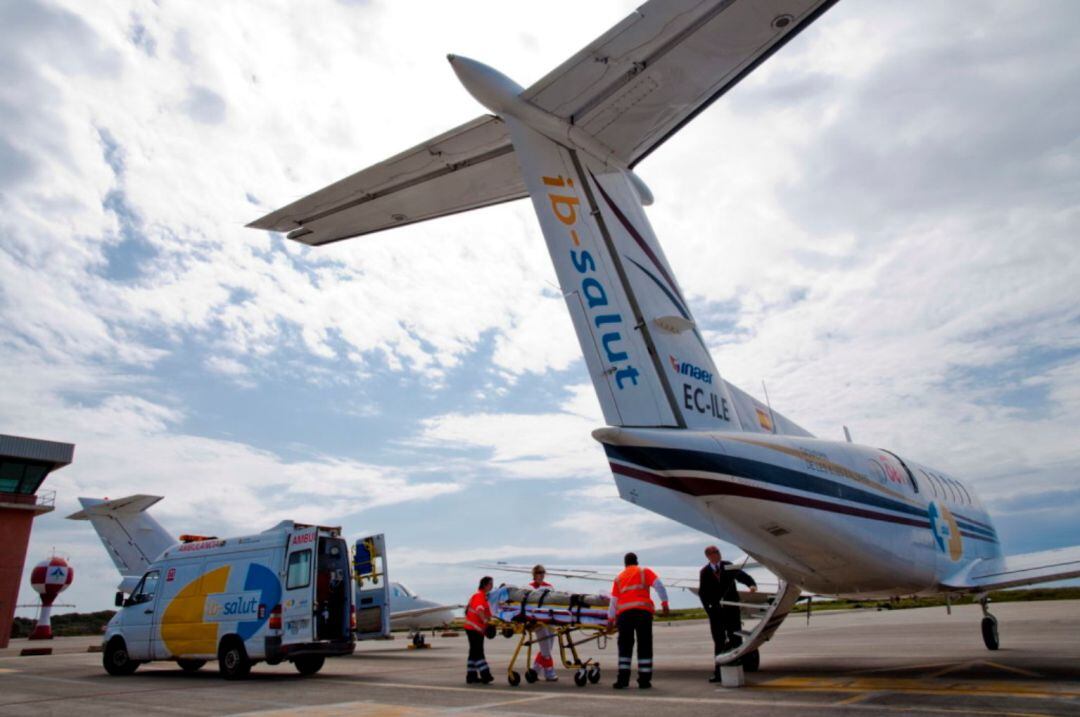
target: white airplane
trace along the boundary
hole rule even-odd
[[[390,624],[392,630],[407,630],[412,644],[418,647],[424,646],[426,642],[423,630],[448,629],[462,606],[443,604],[422,598],[411,591],[400,582],[390,582],[390,605],[391,619]]]
[[[779,577],[778,589],[766,605],[754,606],[761,618],[738,647],[716,657],[719,664],[757,656],[756,648],[773,634],[802,592],[858,598],[970,593],[982,599],[982,632],[988,649],[998,648],[997,622],[987,609],[987,591],[1080,576],[1080,547],[1005,557],[990,516],[971,487],[936,469],[881,448],[820,439],[721,377],[643,209],[653,196],[633,169],[659,146],[825,12],[835,0],[651,0],[527,89],[477,61],[450,54],[448,60],[464,88],[490,112],[269,214],[249,225],[315,246],[528,196],[536,211],[607,425],[592,432],[603,446],[621,498],[738,546]]]
[[[69,519],[90,521],[121,575],[120,591],[130,592],[157,556],[179,541],[146,511],[163,497],[139,494],[111,500],[79,498],[83,509],[69,516]],[[455,611],[462,606],[442,604],[420,598],[399,582],[389,582],[388,597],[391,630],[408,630],[414,644],[424,644],[422,630],[448,627],[455,618]]]

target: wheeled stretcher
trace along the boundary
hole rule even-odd
[[[507,638],[517,637],[518,641],[507,668],[507,680],[512,687],[520,684],[521,675],[515,668],[524,649],[526,669],[523,675],[528,683],[535,683],[540,675],[532,668],[533,648],[543,639],[554,639],[558,642],[559,658],[564,668],[574,671],[574,683],[581,688],[588,683],[596,684],[601,678],[600,664],[592,658],[581,659],[578,647],[596,641],[598,649],[604,649],[608,638],[615,630],[608,625],[607,616],[608,597],[599,595],[585,595],[561,592],[546,588],[533,590],[511,586],[502,586],[492,593],[493,624]],[[546,628],[547,635],[538,636],[537,632],[540,627]]]

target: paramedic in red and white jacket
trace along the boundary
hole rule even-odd
[[[488,622],[492,615],[488,595],[493,587],[493,577],[485,576],[480,581],[477,592],[470,598],[466,608],[464,624],[469,646],[466,684],[488,684],[494,680],[484,654],[484,643]]]
[[[652,622],[655,609],[650,593],[650,588],[656,591],[661,601],[662,614],[667,615],[669,611],[667,591],[657,575],[650,568],[640,568],[636,554],[631,552],[624,556],[625,569],[617,576],[613,584],[608,616],[609,624],[614,623],[618,625],[618,644],[619,664],[617,680],[612,687],[623,690],[629,686],[632,658],[636,633],[638,652],[638,685],[640,689],[650,689],[653,669]]]
[[[535,658],[533,668],[536,673],[544,675],[546,681],[552,682],[558,680],[555,670],[552,654],[552,648],[554,637],[551,631],[544,625],[539,625],[535,631],[535,636],[538,641],[538,652]],[[544,565],[538,564],[532,570],[533,580],[528,585],[531,590],[538,590],[544,588],[553,589],[553,586],[545,581],[546,571]]]

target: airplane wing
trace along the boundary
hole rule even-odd
[[[976,592],[1008,588],[1080,577],[1080,546],[1070,547],[1011,556],[976,563],[963,574],[945,581],[945,588]]]
[[[582,128],[624,163],[634,166],[828,9],[837,0],[651,0],[522,93],[525,99],[571,124]],[[249,227],[289,233],[287,237],[314,246],[524,197],[526,193],[506,127],[499,118],[484,115],[251,222]]]
[[[605,583],[610,586],[617,576],[616,572],[608,572],[587,568],[554,568],[545,566],[546,575],[574,579],[590,580]],[[697,595],[699,583],[699,579],[696,570],[692,576],[682,576],[674,577],[666,570],[659,576],[666,587],[687,590]],[[532,575],[532,566],[510,564],[501,562],[478,565],[479,568]],[[748,561],[744,566],[737,562],[744,570],[754,567],[761,567],[760,564]]]
[[[406,610],[392,611],[391,616],[392,621],[415,618],[434,613],[449,610],[462,609],[466,606],[460,604],[450,605],[449,604]]]

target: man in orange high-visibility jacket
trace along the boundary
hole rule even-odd
[[[485,576],[480,581],[477,592],[470,598],[466,608],[464,624],[469,646],[466,680],[467,684],[488,684],[494,680],[484,654],[484,642],[487,631],[487,624],[492,615],[488,597],[493,587],[493,577]]]
[[[612,686],[616,689],[628,688],[636,634],[638,655],[638,686],[642,689],[650,689],[653,670],[652,624],[655,608],[650,596],[650,587],[656,591],[661,600],[662,614],[668,615],[668,596],[664,586],[653,570],[639,567],[637,556],[633,553],[627,553],[624,558],[625,569],[617,576],[613,584],[608,616],[609,622],[617,624],[619,664],[617,680]]]

